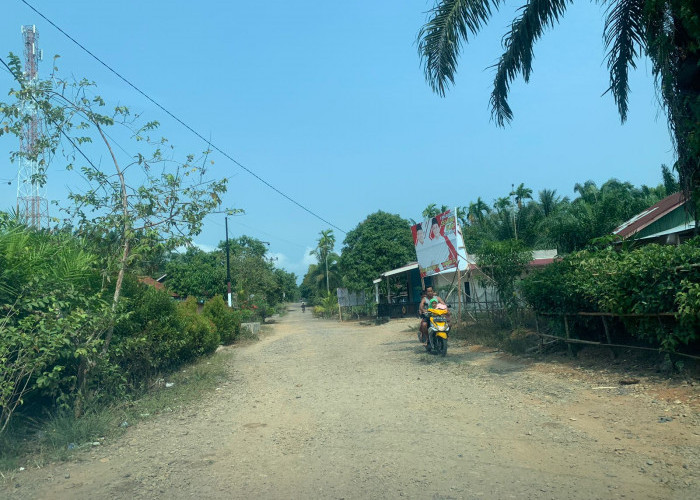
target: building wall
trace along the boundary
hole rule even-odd
[[[494,288],[483,283],[478,277],[483,274],[478,271],[472,270],[462,276],[461,280],[463,308],[470,310],[491,309],[499,302]],[[457,307],[459,299],[458,291],[455,289],[447,299],[447,295],[454,286],[456,280],[455,273],[446,273],[433,276],[433,287],[444,300],[453,308]],[[470,295],[467,297],[464,283],[469,283],[469,289]]]
[[[692,219],[690,217],[687,213],[684,205],[678,207],[658,220],[645,227],[632,237],[636,239],[655,234],[666,230],[671,229],[688,222]]]

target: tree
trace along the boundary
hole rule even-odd
[[[666,195],[670,195],[674,193],[678,192],[680,187],[678,182],[668,166],[662,164],[661,168],[664,187],[665,187]]]
[[[636,61],[646,55],[650,57],[660,96],[668,115],[678,157],[677,168],[683,188],[688,193],[694,193],[696,204],[700,202],[700,25],[696,0],[608,0],[603,33],[610,79],[607,91],[612,93],[622,122],[627,119],[629,90],[628,79],[629,68],[636,68]],[[418,47],[426,79],[435,92],[443,97],[449,86],[454,84],[458,58],[463,44],[489,21],[492,13],[506,2],[502,0],[436,0],[428,21],[418,32]],[[572,0],[541,0],[525,2],[503,40],[504,51],[495,66],[496,72],[490,100],[493,118],[498,126],[503,126],[514,117],[508,101],[510,84],[520,74],[527,83],[532,72],[533,46],[546,29],[559,21]]]
[[[325,267],[326,288],[327,294],[330,294],[329,281],[329,275],[328,260],[333,250],[335,243],[335,237],[331,228],[327,230],[323,230],[319,233],[321,237],[318,241],[316,249],[310,252],[310,255],[315,255],[319,263],[324,265]]]
[[[140,241],[160,241],[170,249],[190,243],[193,236],[199,234],[205,216],[220,205],[220,198],[226,190],[226,180],[211,180],[207,178],[208,150],[199,158],[188,154],[182,162],[163,151],[168,145],[165,138],[150,138],[159,126],[157,122],[144,123],[125,106],[120,105],[110,108],[102,97],[95,93],[95,85],[87,80],[71,81],[59,79],[54,72],[52,79],[30,83],[23,76],[18,56],[10,55],[10,69],[20,85],[20,89],[11,89],[9,95],[16,100],[10,104],[0,103],[0,114],[4,116],[5,124],[0,133],[7,132],[20,136],[31,111],[36,110],[44,120],[45,126],[34,151],[21,151],[13,155],[13,159],[26,159],[40,163],[59,153],[66,158],[68,171],[77,166],[88,188],[69,194],[70,205],[65,208],[68,223],[77,224],[77,231],[116,236],[120,252],[105,261],[115,266],[106,273],[116,273],[111,309],[116,312],[126,271],[143,248],[138,245]],[[105,171],[90,160],[82,149],[95,142],[101,144],[110,159],[112,172]],[[112,133],[130,139],[135,150],[127,159],[121,159],[113,147],[117,143],[106,130],[119,125]],[[112,334],[111,328],[106,335],[103,350],[107,352]],[[41,168],[36,182],[42,183],[45,179],[45,168]],[[136,238],[139,234],[148,236],[143,240]]]
[[[599,190],[594,181],[590,180],[586,180],[583,184],[577,182],[574,187],[574,192],[578,193],[580,197],[579,199],[575,200],[575,202],[585,201],[587,203],[591,204],[596,202],[598,197]]]
[[[422,216],[427,219],[428,218],[436,217],[436,216],[449,210],[448,206],[442,205],[439,207],[435,204],[431,202],[422,212]]]
[[[515,197],[515,202],[519,209],[519,211],[522,207],[523,200],[532,199],[532,189],[524,187],[524,183],[520,183],[518,187],[511,191],[510,195]]]
[[[483,223],[484,219],[484,214],[489,214],[491,211],[490,207],[483,201],[481,197],[477,197],[477,201],[469,204],[468,213],[469,221]]]
[[[484,243],[477,257],[477,262],[487,277],[485,281],[493,285],[513,327],[518,326],[518,313],[520,306],[520,302],[517,292],[516,281],[520,278],[532,256],[531,252],[525,247],[522,241],[514,240]]]
[[[168,276],[167,283],[167,288],[184,298],[192,296],[200,300],[208,299],[218,295],[224,295],[226,291],[226,271],[223,252],[219,250],[214,252],[206,252],[196,247],[189,247],[185,254],[175,254],[166,265],[166,271]]]
[[[540,191],[538,196],[540,205],[544,216],[548,217],[553,214],[559,205],[561,201],[561,197],[556,195],[556,189],[553,190],[549,189],[544,189]]]
[[[508,211],[512,207],[512,203],[509,197],[499,197],[494,203],[494,208],[497,213]]]
[[[344,241],[339,264],[345,285],[352,290],[370,290],[373,282],[381,273],[404,265],[416,259],[409,221],[394,214],[379,211],[369,215],[352,230],[348,232]]]

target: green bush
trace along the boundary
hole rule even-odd
[[[538,312],[551,313],[605,312],[615,315],[640,315],[636,316],[620,316],[620,320],[628,334],[639,339],[659,343],[663,348],[671,350],[682,344],[688,344],[698,339],[700,308],[700,268],[696,267],[700,259],[700,237],[678,246],[647,245],[631,250],[610,247],[600,250],[586,250],[572,254],[560,262],[555,263],[523,280],[522,289],[525,300]],[[650,316],[664,313],[674,313],[676,317]]]
[[[230,344],[239,336],[241,320],[239,313],[230,309],[224,301],[222,297],[217,295],[204,304],[203,313],[204,317],[208,318],[214,325],[219,335],[221,343],[226,344]]]
[[[115,331],[110,351],[115,359],[128,375],[129,380],[137,386],[158,371],[175,368],[184,362],[182,352],[187,343],[183,324],[177,310],[176,304],[167,292],[143,285],[139,285],[129,290],[131,296],[122,298],[121,308],[122,313],[115,327]]]
[[[182,324],[185,344],[181,349],[179,359],[186,361],[192,360],[203,355],[214,352],[220,343],[220,338],[215,326],[210,320],[197,312],[197,303],[195,299],[191,297],[184,302],[178,305],[177,312]]]

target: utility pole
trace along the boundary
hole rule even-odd
[[[228,217],[225,217],[226,242],[226,259],[227,281],[228,305],[230,309],[232,306],[231,281],[230,274],[229,245],[228,230]]]

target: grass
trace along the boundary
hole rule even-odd
[[[135,398],[105,407],[90,408],[78,419],[70,412],[60,412],[41,419],[22,418],[19,414],[13,426],[0,436],[0,479],[11,480],[19,466],[29,467],[39,466],[52,461],[70,460],[78,456],[83,450],[91,448],[94,444],[117,439],[130,427],[141,421],[163,413],[169,413],[192,404],[214,390],[227,377],[227,366],[233,351],[225,350],[176,371],[155,379],[148,390],[140,394]]]

